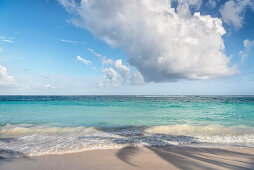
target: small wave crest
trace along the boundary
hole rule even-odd
[[[231,135],[237,135],[248,134],[252,134],[254,133],[254,129],[250,127],[241,126],[233,127],[227,127],[219,125],[196,126],[194,126],[187,124],[178,124],[176,125],[160,126],[156,126],[150,127],[145,130],[145,132],[153,134],[160,133],[164,134],[177,135],[188,135],[192,136],[203,135],[211,135],[209,136],[220,135],[224,136]]]
[[[25,135],[40,134],[80,134],[84,134],[95,133],[99,131],[97,130],[93,127],[86,128],[82,126],[76,127],[64,127],[40,126],[36,126],[29,124],[27,124],[11,125],[8,124],[0,128],[0,137],[17,136]]]

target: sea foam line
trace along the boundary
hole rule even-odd
[[[7,125],[0,128],[0,148],[6,151],[14,151],[12,152],[6,152],[5,157],[19,156],[17,153],[23,153],[29,156],[36,156],[48,154],[57,154],[68,153],[98,149],[114,149],[132,145],[133,146],[157,146],[180,145],[195,145],[203,143],[214,144],[223,144],[225,145],[254,147],[254,136],[253,129],[248,127],[225,127],[212,125],[206,126],[193,126],[184,124],[186,125],[176,125],[132,128],[118,129],[106,129],[91,127],[93,128],[77,127],[50,127],[26,125]]]

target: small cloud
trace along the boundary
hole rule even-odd
[[[112,67],[110,68],[105,68],[103,71],[105,74],[107,78],[112,84],[114,86],[120,86],[124,84],[140,85],[145,83],[142,75],[140,72],[136,71],[136,72],[132,74],[129,66],[123,64],[121,59],[114,61],[111,58],[109,61],[111,66],[112,64]],[[103,60],[102,61],[103,63]]]
[[[58,41],[66,43],[79,44],[85,44],[85,42],[81,42],[72,40],[61,39]]]
[[[13,43],[15,41],[7,39],[3,39],[2,41],[4,42]]]
[[[101,61],[102,65],[113,65],[114,63],[115,62],[111,59],[107,59],[105,56],[101,58]]]
[[[215,8],[217,4],[216,0],[208,0],[207,4],[210,8],[214,9]]]
[[[68,43],[79,43],[77,41],[67,40],[62,39],[59,41],[63,42]]]
[[[224,4],[220,10],[221,15],[223,20],[226,24],[231,25],[237,30],[241,28],[243,24],[244,20],[244,14],[247,8],[247,7],[251,7],[252,10],[254,10],[254,1],[246,0],[242,0],[238,1],[234,0],[229,0]]]
[[[80,57],[81,56],[77,56],[77,60],[87,65],[91,65],[92,64],[91,61],[85,59]]]
[[[125,65],[123,64],[121,59],[115,60],[114,62],[114,60],[110,58],[106,58],[106,56],[102,56],[102,55],[94,51],[94,50],[90,48],[86,49],[89,51],[95,56],[100,58],[102,66],[110,65],[112,67],[110,68],[105,68],[103,71],[106,77],[111,83],[111,85],[116,86],[120,86],[124,84],[126,84],[139,85],[144,84],[144,79],[141,73],[139,72],[138,71],[132,74],[131,74],[129,65]],[[99,86],[97,82],[97,86]]]
[[[125,65],[123,64],[121,59],[119,59],[115,61],[111,59],[107,59],[104,57],[100,59],[102,59],[102,65],[110,65],[113,67],[109,68],[105,68],[103,71],[106,76],[106,78],[110,81],[113,86],[120,86],[124,84],[139,85],[145,84],[143,76],[139,71],[135,71],[134,73],[131,73],[131,67],[130,69],[129,65]]]
[[[97,53],[92,49],[88,48],[87,50],[91,52],[94,56],[99,57],[101,57],[101,54]]]
[[[49,89],[55,89],[56,87],[50,84],[46,84],[45,87]]]
[[[245,49],[240,51],[239,54],[241,57],[241,62],[240,62],[242,65],[248,56],[248,54],[251,49],[254,45],[254,40],[252,40],[252,41],[247,39],[243,41],[243,46],[244,44]]]
[[[244,47],[248,50],[250,50],[254,45],[254,40],[251,41],[247,39],[243,41]]]
[[[13,40],[14,38],[7,37],[3,36],[0,36],[1,41],[11,43],[15,42]]]
[[[0,46],[0,51],[1,53],[2,49]]]
[[[112,84],[114,86],[119,86],[123,84],[131,82],[130,81],[130,69],[128,65],[127,66],[123,64],[121,59],[119,59],[115,61],[110,58],[106,58],[106,56],[102,56],[102,55],[94,51],[94,50],[90,48],[86,49],[89,51],[95,56],[101,59],[102,66],[111,65],[111,68],[105,68],[103,71],[105,74],[107,78]]]

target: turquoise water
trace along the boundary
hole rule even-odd
[[[84,150],[111,148],[121,147],[129,144],[140,145],[155,145],[218,144],[232,146],[237,146],[254,147],[254,96],[0,96],[0,140],[0,148],[13,150],[30,155],[38,155],[54,153],[63,153]]]
[[[197,125],[218,124],[228,126],[245,125],[254,127],[254,97],[201,97],[197,96],[177,97],[152,97],[120,96],[67,96],[63,97],[59,96],[12,96],[6,97],[2,96],[0,99],[0,125],[3,126],[7,124],[15,125],[20,124],[47,125],[65,127],[73,127],[77,126],[92,127],[117,127],[140,126],[171,125],[188,123],[186,124]]]

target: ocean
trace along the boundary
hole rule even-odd
[[[127,146],[165,146],[169,145],[186,146],[223,147],[254,147],[254,96],[0,96],[0,150],[4,151],[2,157],[13,157],[22,155],[35,156],[49,154],[57,154],[77,152],[88,150],[121,148]]]

